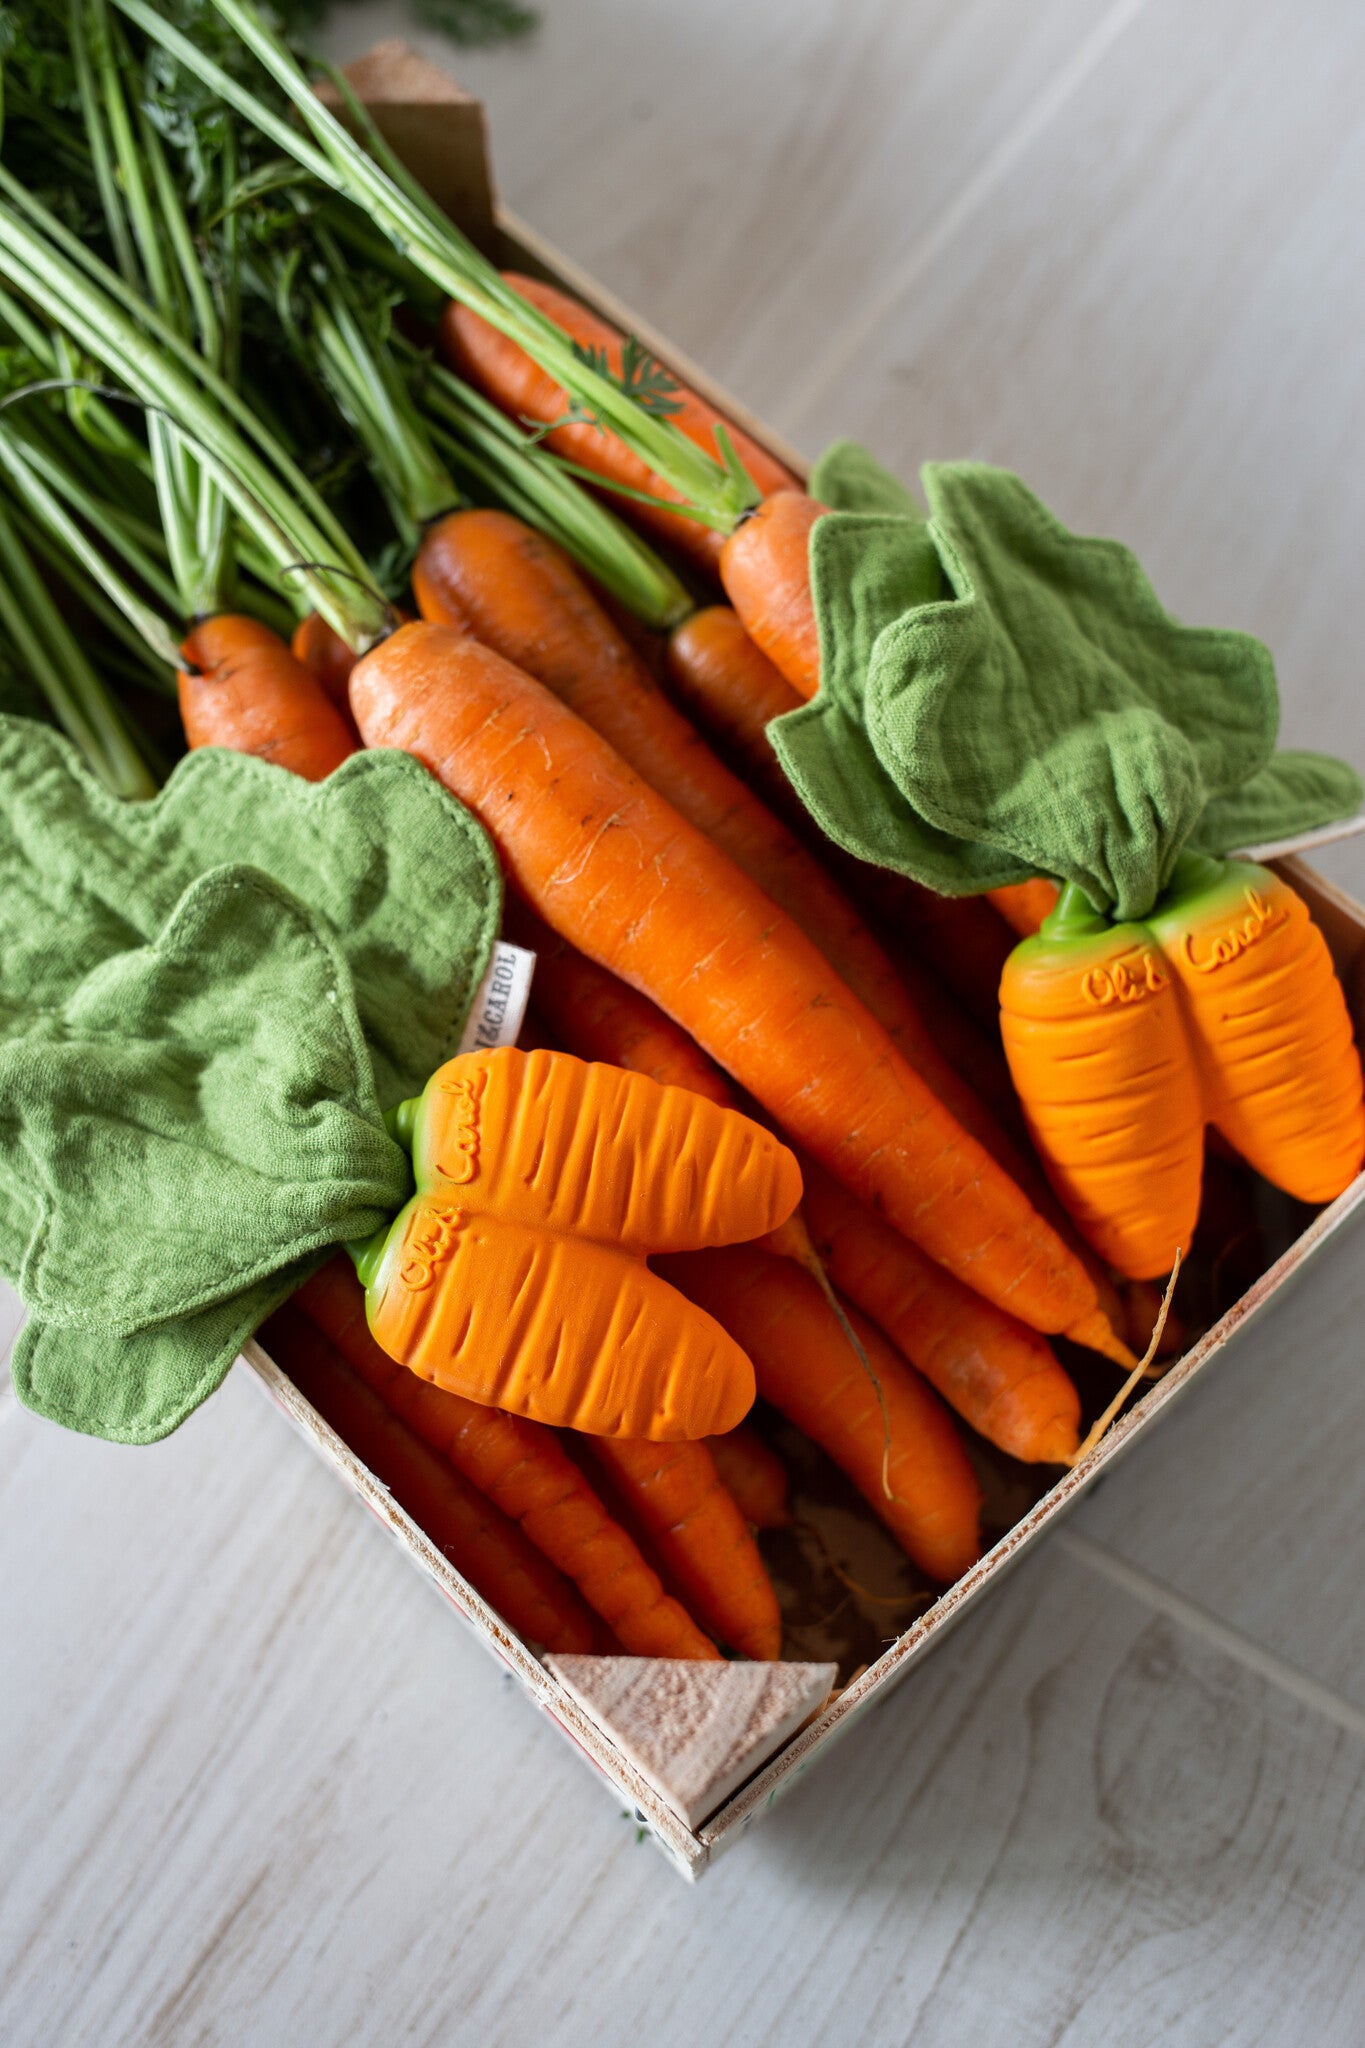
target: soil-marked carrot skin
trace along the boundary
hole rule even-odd
[[[1044,1338],[972,1292],[852,1198],[818,1167],[807,1165],[804,1209],[816,1247],[836,1288],[866,1313],[966,1422],[1003,1451],[1026,1462],[1065,1463],[1079,1443],[1080,1403],[1076,1388]]]
[[[761,1235],[785,1220],[800,1198],[800,1177],[793,1156],[760,1125],[685,1090],[555,1052],[505,1048],[459,1056],[436,1071],[420,1098],[399,1108],[396,1127],[411,1148],[418,1191],[361,1261],[371,1329],[388,1353],[439,1386],[531,1418],[607,1436],[696,1439],[740,1420],[754,1397],[749,1363],[718,1327],[660,1281],[643,1262],[646,1250],[693,1248]]]
[[[1326,943],[1301,897],[1275,873],[1255,864],[1184,855],[1166,897],[1148,922],[1184,1002],[1210,1122],[1249,1164],[1277,1186],[1304,1202],[1323,1203],[1340,1195],[1360,1170],[1365,1151],[1361,1067],[1346,1003]]]
[[[788,1506],[788,1473],[779,1455],[757,1433],[750,1424],[745,1423],[726,1433],[708,1440],[719,1477],[747,1522],[759,1530],[787,1527],[792,1519]]]
[[[181,645],[185,666],[177,678],[182,721],[190,748],[215,745],[250,753],[316,782],[322,780],[357,748],[354,731],[313,674],[269,628],[250,617],[220,613],[197,624]]]
[[[633,1439],[583,1439],[588,1462],[606,1473],[623,1512],[652,1550],[686,1607],[714,1637],[742,1655],[755,1660],[775,1660],[781,1652],[781,1616],[772,1584],[744,1517],[718,1476],[715,1459],[705,1443],[654,1444]]]
[[[431,1450],[342,1358],[314,1322],[294,1307],[278,1311],[260,1331],[262,1342],[305,1397],[421,1527],[435,1546],[526,1642],[551,1650],[573,1653],[595,1648],[594,1618],[567,1578],[450,1461]]]
[[[1204,1115],[1178,991],[1152,931],[1142,924],[1110,925],[1073,887],[1037,936],[1022,942],[1009,957],[1001,985],[1001,1024],[1007,1058],[1037,1149],[1061,1201],[1095,1251],[1129,1278],[1151,1279],[1170,1271],[1176,1251],[1189,1246],[1200,1208]]]
[[[632,774],[613,751],[542,688],[490,651],[445,628],[406,625],[358,664],[351,680],[352,704],[367,744],[406,747],[481,818],[498,845],[515,884],[550,925],[585,953],[652,997],[833,1173],[951,1269],[1038,1329],[1073,1330],[1095,1317],[1096,1290],[1083,1268],[986,1153],[945,1111],[865,1009],[836,980],[815,948],[720,852]]]
[[[569,408],[567,393],[517,346],[463,306],[451,302],[443,318],[443,344],[448,359],[461,374],[516,419],[547,423],[563,419]],[[546,438],[549,448],[606,480],[671,501],[680,495],[656,475],[613,434],[589,423],[559,425]],[[623,338],[617,329],[564,292],[544,281],[508,272],[508,282],[579,343],[604,351],[613,374],[620,375]],[[715,570],[722,538],[694,520],[622,497],[611,497],[615,508],[699,565]],[[795,488],[795,477],[740,428],[726,422],[733,446],[753,481],[764,492]],[[670,397],[681,408],[671,416],[675,426],[712,456],[718,453],[713,429],[722,417],[696,394],[680,384]]]
[[[839,1464],[922,1570],[945,1584],[960,1577],[980,1555],[980,1491],[961,1440],[943,1403],[871,1323],[850,1312],[882,1390],[891,1437],[886,1469],[890,1498],[883,1487],[884,1425],[876,1390],[814,1282],[789,1262],[743,1246],[664,1260],[660,1268],[751,1348],[761,1393]]]
[[[668,1595],[630,1536],[610,1516],[554,1433],[532,1422],[458,1397],[422,1381],[382,1350],[368,1327],[363,1293],[345,1261],[339,1257],[306,1282],[295,1298],[357,1373],[423,1441],[446,1457],[507,1516],[578,1588],[587,1605],[608,1622],[629,1655],[714,1659],[719,1653],[677,1602]]]

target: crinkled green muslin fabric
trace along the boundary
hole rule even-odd
[[[1183,626],[1164,611],[1135,557],[1120,543],[1070,534],[1015,475],[980,463],[927,464],[921,473],[928,518],[901,485],[854,443],[837,443],[815,467],[810,488],[832,510],[812,528],[809,570],[820,635],[821,689],[810,703],[773,722],[768,732],[789,779],[824,832],[857,857],[907,874],[943,894],[968,894],[1043,874],[1079,884],[1094,905],[1126,920],[1147,914],[1187,842],[1214,853],[1312,828],[1358,809],[1363,787],[1353,770],[1325,755],[1275,752],[1279,705],[1270,653],[1248,634]]]
[[[130,1443],[168,1433],[219,1384],[244,1338],[334,1242],[370,1234],[408,1198],[410,1167],[381,1118],[453,1053],[501,922],[501,877],[483,829],[410,757],[394,752],[360,753],[318,786],[242,755],[207,749],[183,761],[154,801],[123,805],[100,789],[63,738],[26,719],[0,717],[0,1265],[30,1309],[11,1370],[26,1404],[72,1428]]]

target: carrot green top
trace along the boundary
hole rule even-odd
[[[822,829],[857,856],[911,875],[943,893],[966,894],[1044,874],[1077,884],[1096,906],[1128,919],[1148,912],[1186,842],[1212,853],[1306,829],[1354,811],[1363,792],[1355,772],[1324,755],[1275,752],[1279,708],[1272,659],[1261,643],[1240,632],[1185,627],[1164,611],[1134,555],[1117,542],[1072,535],[1013,474],[978,463],[927,464],[922,472],[928,519],[901,485],[853,443],[837,443],[815,468],[810,490],[832,510],[812,528],[809,572],[820,632],[821,688],[812,702],[774,722],[769,733],[791,781]]]
[[[13,1383],[28,1406],[82,1431],[132,1443],[164,1436],[219,1384],[244,1338],[304,1275],[323,1247],[374,1231],[410,1194],[410,1162],[385,1131],[383,1116],[453,1053],[497,932],[502,894],[495,856],[481,828],[413,760],[392,751],[358,755],[316,786],[244,755],[205,749],[179,764],[159,797],[128,805],[107,796],[62,737],[24,719],[0,717],[0,1266],[30,1310],[13,1359]]]

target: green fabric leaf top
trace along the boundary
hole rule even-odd
[[[1244,633],[1184,627],[1165,613],[1135,557],[1119,543],[1071,535],[1014,475],[978,463],[932,464],[921,472],[930,518],[861,449],[841,442],[816,466],[811,491],[834,509],[813,528],[809,564],[821,642],[822,686],[813,702],[775,722],[769,732],[789,778],[824,831],[858,857],[905,872],[944,894],[972,893],[1041,873],[1079,884],[1094,904],[1126,919],[1147,913],[1187,841],[1227,846],[1322,822],[1356,808],[1361,785],[1348,769],[1319,757],[1282,757],[1271,767],[1279,714],[1273,666],[1266,648]]]
[[[166,1433],[222,1379],[243,1339],[332,1243],[371,1234],[409,1195],[410,1164],[383,1129],[382,1110],[420,1089],[432,1069],[453,1053],[498,929],[502,899],[496,858],[481,828],[406,754],[361,754],[317,786],[240,755],[207,750],[183,762],[158,799],[120,805],[95,784],[62,738],[25,721],[0,718],[0,1265],[32,1311],[12,1362],[15,1385],[27,1404],[75,1428],[139,1443]]]

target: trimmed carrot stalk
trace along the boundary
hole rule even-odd
[[[1042,1330],[1087,1331],[1099,1314],[1094,1286],[1080,1263],[975,1140],[962,1131],[862,1005],[840,985],[817,950],[717,849],[627,769],[612,749],[540,686],[489,650],[446,628],[405,625],[359,663],[350,681],[353,707],[366,744],[404,746],[476,813],[494,838],[517,887],[560,935],[651,997],[837,1177],[976,1289]]]
[[[788,1506],[788,1476],[781,1458],[748,1423],[741,1423],[727,1433],[707,1439],[719,1477],[747,1522],[756,1529],[763,1530],[789,1526],[791,1517]]]
[[[772,1584],[744,1516],[718,1476],[715,1460],[705,1442],[662,1445],[628,1439],[584,1438],[581,1443],[590,1463],[607,1474],[616,1499],[690,1612],[712,1636],[749,1659],[772,1661],[781,1654],[781,1616]]]
[[[576,1585],[585,1602],[611,1626],[628,1655],[713,1659],[719,1654],[677,1601],[670,1597],[630,1536],[611,1517],[552,1431],[523,1419],[463,1399],[423,1382],[381,1349],[368,1328],[362,1291],[344,1260],[338,1257],[304,1284],[295,1298],[356,1372],[424,1442],[443,1455],[520,1528],[528,1539]]]
[[[807,1164],[805,1206],[811,1232],[834,1285],[868,1315],[968,1424],[1004,1452],[1027,1462],[1066,1463],[1079,1444],[1080,1400],[1075,1387],[1044,1338],[969,1290],[855,1200],[818,1167]]]
[[[980,1556],[980,1489],[948,1409],[875,1327],[853,1309],[849,1312],[880,1386],[885,1415],[872,1379],[851,1351],[840,1325],[812,1280],[791,1265],[745,1245],[668,1259],[660,1263],[671,1279],[751,1349],[761,1394],[838,1463],[919,1567],[943,1584],[957,1580]]]
[[[734,861],[812,939],[836,973],[881,1023],[930,1088],[1015,1180],[1027,1181],[1031,1168],[994,1118],[938,1050],[891,958],[848,898],[809,851],[712,752],[702,737],[662,692],[561,549],[506,512],[482,509],[452,513],[427,532],[413,571],[414,588],[425,620],[466,630],[548,688],[613,747],[631,768]]]
[[[444,352],[455,369],[515,419],[546,424],[563,420],[571,405],[565,391],[520,348],[467,309],[451,301],[441,322]],[[547,447],[605,480],[675,502],[681,495],[659,477],[614,434],[592,424],[578,422],[559,425],[545,438]],[[745,469],[763,492],[796,488],[796,478],[755,441],[681,383],[669,396],[677,406],[672,423],[712,457],[718,453],[714,427],[723,423]],[[624,338],[619,330],[568,295],[546,282],[508,271],[506,280],[578,343],[604,352],[612,374],[620,376]],[[703,567],[714,570],[720,554],[722,537],[694,520],[629,498],[613,496],[612,502],[623,514]]]
[[[296,1387],[427,1534],[433,1544],[524,1641],[556,1652],[581,1653],[595,1648],[594,1618],[572,1585],[526,1536],[446,1459],[436,1455],[345,1362],[310,1318],[288,1305],[271,1318],[260,1333],[273,1358],[286,1370]]]
[[[746,632],[800,697],[808,701],[817,694],[820,678],[819,632],[810,588],[809,555],[811,529],[829,508],[799,490],[788,490],[769,497],[726,538],[720,554],[720,572],[725,591]]]
[[[177,679],[181,716],[190,747],[219,746],[256,755],[313,781],[321,781],[357,749],[354,733],[313,675],[266,625],[244,615],[220,614],[196,624],[180,648],[185,664]]]
[[[1141,924],[1113,925],[1092,911],[1079,891],[1070,887],[1038,936],[1021,942],[1011,955],[1001,985],[1001,1024],[1009,1065],[1039,1154],[1062,1203],[1094,1250],[1127,1278],[1153,1279],[1170,1271],[1177,1249],[1188,1249],[1199,1213],[1203,1158],[1203,1108],[1178,991],[1151,929]]]
[[[985,891],[986,898],[1005,920],[1019,938],[1033,936],[1056,907],[1060,892],[1058,884],[1047,877],[1034,877],[1028,881]]]
[[[1361,1067],[1346,1002],[1324,938],[1299,895],[1275,873],[1252,863],[1183,856],[1168,898],[1147,921],[1185,1006],[1208,1118],[1243,1158],[1275,1185],[1304,1202],[1324,1203],[1342,1193],[1361,1169],[1365,1138]]]

